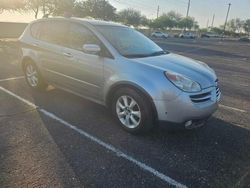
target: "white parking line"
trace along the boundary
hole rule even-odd
[[[247,111],[240,109],[228,106],[220,104],[219,106],[222,108],[236,111],[244,113],[248,112]]]
[[[80,129],[64,120],[58,117],[54,114],[44,109],[43,109],[29,101],[4,88],[0,86],[0,90],[10,95],[28,105],[34,108],[35,108],[42,113],[47,116],[59,122],[65,126],[75,131],[81,135],[101,146],[110,151],[114,153],[118,157],[124,158],[125,159],[133,163],[145,171],[149,172],[150,173],[164,181],[170,185],[172,185],[178,188],[187,188],[187,186],[180,183],[168,176],[160,172],[144,163],[139,161],[125,153],[116,148],[110,144],[107,143],[94,136],[93,136],[86,132],[81,129]]]
[[[249,87],[249,85],[247,84],[238,84],[241,86],[245,87]]]
[[[18,76],[20,77],[15,77],[3,79],[0,79],[0,82],[2,82],[14,80],[24,79],[24,76]]]

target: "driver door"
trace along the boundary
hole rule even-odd
[[[68,36],[68,43],[67,47],[64,47],[62,51],[64,58],[60,72],[64,78],[64,86],[62,87],[69,89],[69,90],[86,97],[92,99],[99,101],[101,100],[101,95],[103,87],[104,78],[103,73],[103,69],[105,57],[101,56],[97,54],[90,54],[83,51],[83,45],[88,44],[95,44],[101,47],[102,43],[99,40],[89,29],[85,27],[81,24],[75,23],[71,23],[70,26]]]

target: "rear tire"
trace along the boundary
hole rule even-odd
[[[32,89],[39,90],[46,90],[46,89],[48,85],[44,80],[41,75],[38,68],[35,63],[31,62],[27,62],[26,64],[25,62],[24,68],[25,78],[27,83]]]
[[[115,118],[122,128],[128,132],[135,134],[143,132],[146,132],[150,130],[154,127],[154,122],[153,111],[151,105],[148,101],[148,100],[142,93],[137,91],[137,90],[127,87],[126,88],[122,88],[115,92],[112,102],[112,112],[115,117]]]

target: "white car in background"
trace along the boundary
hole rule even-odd
[[[179,37],[182,38],[195,39],[197,37],[194,33],[190,32],[184,32],[180,34]]]
[[[151,37],[158,38],[167,38],[170,36],[166,33],[161,32],[159,31],[155,31],[157,32],[153,32],[151,35]]]

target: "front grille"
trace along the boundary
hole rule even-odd
[[[216,89],[216,98],[218,99],[220,96],[220,90],[218,86]]]
[[[218,80],[219,79],[215,80],[215,87],[211,87],[210,90],[206,91],[203,93],[194,95],[190,95],[190,98],[193,103],[200,103],[210,101],[208,100],[217,100],[217,102],[220,98],[221,93],[219,88],[218,85]],[[215,99],[215,95],[216,95],[216,99]]]
[[[218,80],[217,78],[215,82],[216,84],[216,99],[219,100],[221,92],[220,91],[220,90],[218,86]]]
[[[206,93],[194,95],[191,95],[190,98],[192,102],[197,103],[209,101],[211,98],[211,92],[206,92]]]

